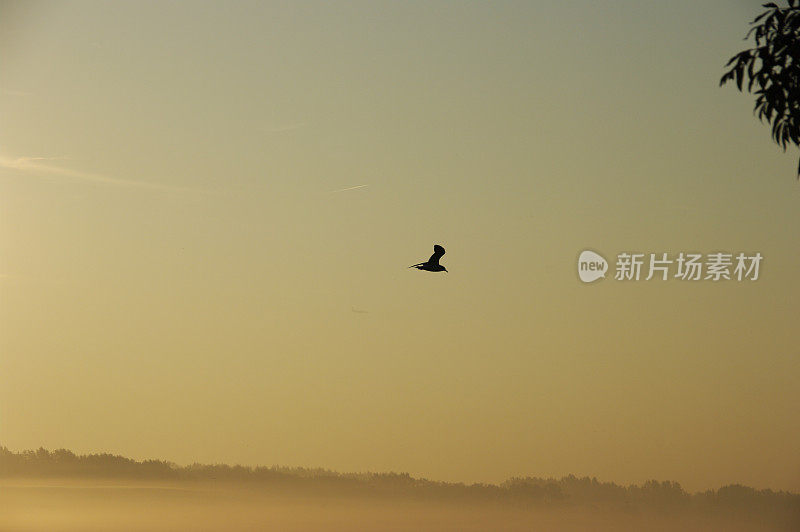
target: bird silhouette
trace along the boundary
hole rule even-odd
[[[411,266],[408,268],[415,268],[422,270],[433,272],[439,272],[443,271],[447,273],[447,269],[438,263],[440,259],[445,253],[445,249],[437,243],[434,247],[434,252],[427,262],[419,263]]]

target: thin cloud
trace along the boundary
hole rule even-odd
[[[335,193],[353,190],[362,188],[370,186],[367,184],[361,184],[363,185],[359,185],[340,189],[330,191],[330,193]]]
[[[80,181],[116,186],[157,190],[191,190],[185,188],[118,178],[100,174],[71,169],[51,164],[46,164],[39,161],[47,161],[67,159],[67,157],[25,157],[9,158],[0,156],[0,168],[4,168],[26,172],[53,175]]]
[[[67,160],[71,158],[65,156],[51,156],[47,157],[21,157],[14,160],[14,163],[23,166],[32,162],[39,161]]]

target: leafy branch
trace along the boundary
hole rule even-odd
[[[742,51],[731,58],[725,67],[732,66],[721,78],[720,87],[733,79],[741,92],[746,83],[747,91],[756,95],[754,112],[761,121],[765,120],[772,125],[771,134],[773,140],[785,150],[789,142],[800,147],[800,0],[788,0],[788,7],[780,7],[773,2],[762,5],[768,9],[751,22],[752,27],[746,36],[745,41],[754,35],[756,47]],[[800,164],[797,171],[800,180]]]

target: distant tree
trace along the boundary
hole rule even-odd
[[[800,0],[788,0],[788,7],[780,7],[774,3],[762,4],[768,9],[750,22],[753,26],[747,34],[745,40],[754,35],[756,47],[742,51],[731,58],[727,65],[732,67],[721,77],[720,86],[734,79],[740,92],[747,80],[747,91],[757,95],[754,111],[758,118],[772,124],[771,137],[785,152],[787,144],[792,143],[800,148]],[[800,179],[800,165],[798,165],[798,179]]]
[[[800,506],[800,494],[756,489],[740,485],[732,485],[689,495],[677,482],[652,480],[640,485],[625,486],[588,477],[579,478],[573,475],[561,478],[514,477],[501,484],[470,484],[443,482],[412,477],[407,473],[343,473],[322,469],[271,467],[258,467],[194,464],[182,467],[162,460],[135,460],[107,453],[99,454],[77,455],[65,449],[50,451],[43,449],[13,452],[0,444],[0,479],[37,477],[89,479],[98,478],[128,480],[134,479],[165,480],[185,482],[247,482],[249,486],[328,496],[357,494],[384,497],[411,497],[417,500],[507,503],[525,506],[567,506],[638,512],[653,509],[675,512],[692,510],[715,511],[727,515],[747,516],[760,522],[779,525],[773,529],[797,530],[798,510]]]

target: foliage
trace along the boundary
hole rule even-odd
[[[762,122],[765,118],[772,125],[771,136],[785,151],[787,144],[792,143],[800,148],[800,0],[788,0],[788,7],[780,7],[774,3],[763,4],[767,10],[754,19],[745,40],[754,35],[756,47],[742,51],[731,58],[727,65],[732,67],[721,77],[720,86],[734,79],[738,88],[742,92],[745,81],[748,92],[756,95],[754,112]],[[800,164],[797,171],[800,180]]]

